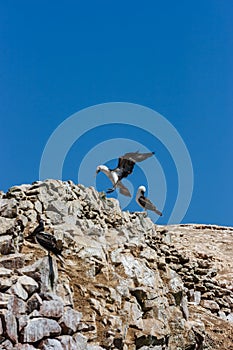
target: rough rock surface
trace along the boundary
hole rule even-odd
[[[13,186],[6,194],[2,193],[0,201],[0,349],[55,349],[94,350],[109,349],[132,350],[136,349],[173,350],[225,350],[233,349],[233,259],[233,229],[228,227],[197,225],[184,225],[162,226],[155,225],[142,213],[121,212],[118,201],[111,199],[107,199],[95,189],[56,180],[49,180],[29,185]],[[27,240],[37,223],[38,215],[45,220],[46,231],[63,241],[65,261],[63,266],[53,257],[54,282],[52,288],[50,271],[47,254],[37,244]]]

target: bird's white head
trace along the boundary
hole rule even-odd
[[[109,170],[107,167],[108,166],[103,165],[99,165],[98,167],[97,165],[96,171],[96,175],[101,171],[105,173],[110,171]]]
[[[146,191],[146,187],[144,186],[139,186],[138,191],[139,192],[142,194],[144,194]]]

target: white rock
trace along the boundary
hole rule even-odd
[[[29,294],[30,295],[36,291],[39,287],[37,282],[32,278],[28,276],[24,275],[25,276],[20,276],[18,279],[18,281],[26,290]]]
[[[45,337],[49,337],[50,335],[54,336],[58,336],[61,332],[61,328],[58,323],[54,320],[45,318],[35,318],[37,319],[33,319],[29,320],[27,325],[24,329],[24,333],[23,338],[24,342],[28,342],[31,343],[36,342]]]

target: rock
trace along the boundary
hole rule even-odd
[[[0,315],[3,327],[4,330],[7,336],[13,343],[17,343],[18,338],[17,329],[17,324],[16,319],[12,312],[6,310],[2,310]]]
[[[33,343],[38,341],[45,337],[54,336],[59,336],[61,332],[61,328],[58,323],[54,320],[45,318],[36,318],[38,319],[33,319],[29,320],[27,325],[26,326],[23,331],[23,341],[26,343]]]
[[[53,300],[49,301],[43,301],[39,311],[41,315],[41,316],[54,318],[58,319],[59,318],[63,315],[64,309],[63,304],[61,300]]]
[[[78,330],[78,326],[82,317],[82,313],[79,312],[72,309],[68,309],[59,321],[59,323],[61,327],[64,334],[66,334],[70,335],[74,333]]]
[[[28,293],[26,291],[18,281],[9,289],[9,293],[13,294],[24,300],[27,300],[28,296]]]
[[[15,223],[15,219],[13,219],[2,217],[0,215],[0,236],[2,235],[6,235],[9,230],[13,228]]]
[[[15,218],[17,215],[17,202],[16,200],[12,198],[13,199],[0,199],[0,215],[3,217],[11,218]]]
[[[3,277],[10,277],[13,273],[14,272],[10,269],[7,269],[3,267],[0,267],[0,275],[1,279]]]
[[[26,303],[22,300],[16,296],[15,295],[11,298],[9,299],[8,304],[8,309],[14,316],[18,317],[26,313]]]
[[[12,285],[13,283],[12,279],[6,278],[1,278],[0,281],[0,292],[4,292],[9,289]]]
[[[79,350],[79,349],[81,350],[78,343],[70,336],[68,335],[63,335],[58,338],[61,344],[63,350]]]
[[[211,312],[218,312],[220,309],[219,305],[214,301],[210,300],[202,300],[200,304],[203,307],[207,309],[211,310]]]
[[[12,350],[14,349],[13,346],[12,342],[8,339],[4,340],[3,342],[1,342],[0,346],[1,344],[1,349],[4,350]]]
[[[7,269],[13,270],[15,269],[19,269],[23,267],[25,263],[25,258],[26,258],[25,254],[17,253],[15,254],[11,254],[8,256],[7,256],[0,258],[0,268],[3,267]]]
[[[77,333],[73,335],[73,339],[74,339],[76,345],[76,349],[74,350],[86,350],[87,344],[87,339],[88,341],[87,337],[86,337],[80,333]]]
[[[65,349],[69,350],[70,348],[67,347],[67,348],[62,347],[62,346],[59,340],[55,339],[44,339],[46,340],[42,340],[39,345],[39,349],[44,350],[50,350],[52,349],[57,350],[61,350]]]
[[[34,350],[36,349],[33,345],[27,344],[17,344],[14,348],[14,350]]]
[[[20,283],[27,292],[30,295],[36,291],[38,290],[38,283],[32,278],[28,276],[20,276],[18,279],[18,283]]]
[[[14,242],[12,238],[12,236],[8,235],[3,235],[5,236],[0,236],[0,254],[5,255],[15,252]]]
[[[2,293],[0,291],[0,308],[6,308],[8,305],[9,300],[14,297],[8,294]]]
[[[28,299],[27,304],[27,309],[28,313],[30,313],[34,311],[35,310],[39,310],[39,309],[41,306],[43,302],[42,301],[41,297],[36,293],[34,294]]]

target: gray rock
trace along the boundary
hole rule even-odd
[[[13,226],[14,228],[15,219],[6,218],[4,217],[0,217],[0,236],[3,235],[7,234],[7,230],[8,232]]]
[[[87,337],[86,337],[80,333],[77,333],[73,335],[73,338],[75,342],[76,346],[76,350],[86,350],[87,344],[87,339],[88,341]]]
[[[1,279],[3,277],[10,277],[13,273],[14,272],[10,269],[7,269],[3,267],[0,267],[0,275]]]
[[[8,304],[8,309],[14,316],[18,317],[26,313],[26,303],[21,299],[14,295],[9,299]]]
[[[16,200],[12,198],[13,199],[0,199],[0,215],[3,217],[11,218],[15,218],[17,215],[17,202]]]
[[[66,334],[70,335],[74,333],[78,330],[78,326],[82,317],[82,313],[79,312],[72,309],[68,309],[59,321],[59,323],[61,327],[64,334]]]
[[[212,311],[213,312],[218,312],[220,309],[219,305],[214,301],[212,300],[202,300],[200,304],[203,307]]]
[[[32,278],[28,276],[20,276],[18,279],[18,281],[23,287],[27,292],[30,295],[36,291],[37,291],[39,287],[37,282]]]
[[[26,342],[33,343],[38,341],[45,337],[54,336],[59,336],[61,332],[61,328],[58,323],[54,320],[45,318],[36,318],[38,319],[33,319],[28,321],[28,323],[24,329],[23,332],[23,341]]]
[[[37,349],[32,345],[28,344],[17,344],[16,346],[15,344],[14,350],[33,350]]]
[[[44,350],[62,350],[64,349],[61,344],[59,340],[55,339],[44,339],[46,340],[42,340],[39,345],[39,349]],[[68,350],[71,348],[64,348]]]
[[[8,339],[7,339],[0,344],[1,348],[1,350],[12,350],[14,349],[13,346],[12,342]]]
[[[12,253],[16,251],[14,244],[14,242],[12,236],[8,235],[3,235],[5,236],[0,236],[0,254],[5,255]]]
[[[2,293],[0,291],[0,308],[7,308],[9,300],[12,298],[13,298],[13,296],[8,294]]]
[[[11,254],[7,256],[0,258],[0,268],[3,267],[7,269],[13,270],[15,269],[19,269],[23,267],[24,266],[26,257],[25,254],[17,253],[15,254]]]
[[[28,313],[30,313],[34,311],[35,310],[39,310],[39,309],[43,302],[42,301],[41,297],[36,293],[35,293],[28,299],[27,304],[27,309]]]
[[[78,344],[77,343],[71,336],[67,335],[63,335],[59,337],[58,338],[61,344],[62,348],[62,350],[78,350],[80,349]]]
[[[62,301],[58,300],[52,300],[48,301],[43,301],[43,302],[40,308],[39,312],[41,315],[41,316],[54,318],[58,319],[59,318],[63,315],[64,309]]]
[[[6,310],[2,310],[0,316],[2,320],[2,322],[4,326],[5,332],[7,336],[13,343],[17,343],[18,339],[17,328],[17,324],[15,316],[10,311]]]
[[[24,300],[27,300],[28,296],[28,293],[26,291],[18,281],[9,289],[9,293],[13,294]]]

